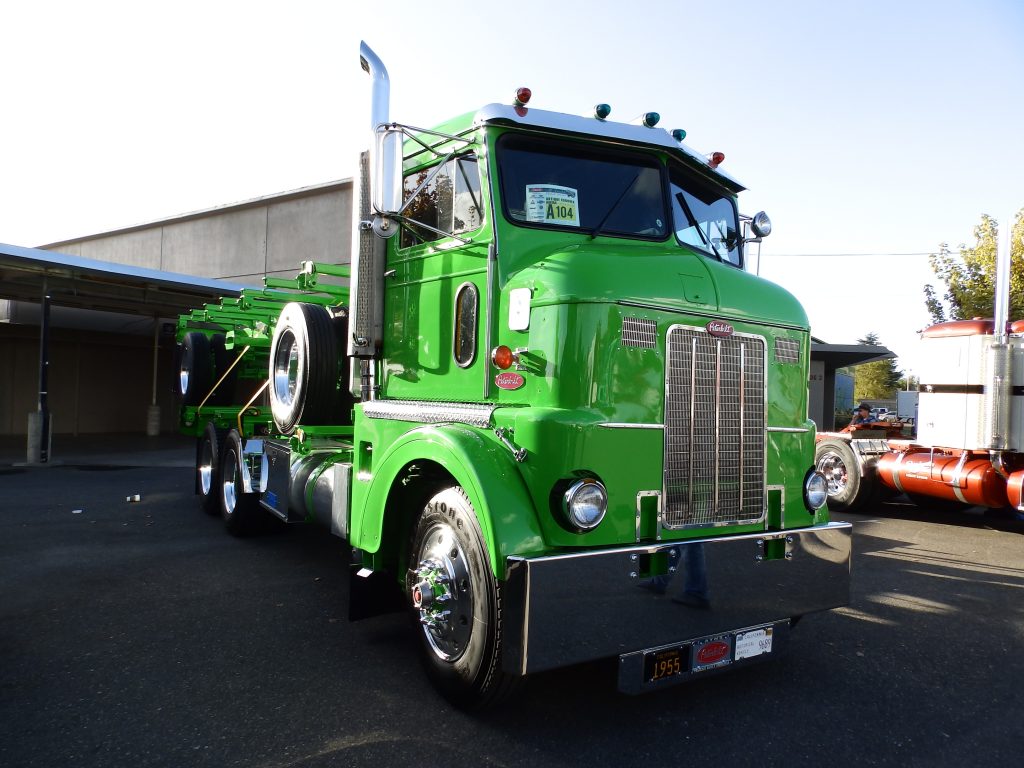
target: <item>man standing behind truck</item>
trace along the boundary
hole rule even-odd
[[[865,403],[861,403],[857,408],[850,423],[850,426],[854,426],[864,424],[874,423],[875,419],[870,412],[870,407]]]

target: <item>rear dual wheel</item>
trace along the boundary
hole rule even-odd
[[[237,430],[232,429],[227,434],[224,440],[219,459],[218,496],[219,509],[227,529],[232,535],[243,536],[254,531],[261,513],[257,493],[245,493],[242,470],[243,446],[241,438]]]
[[[219,487],[220,479],[219,467],[221,447],[227,434],[226,430],[218,430],[211,421],[204,431],[197,444],[196,467],[196,494],[200,496],[202,509],[208,514],[215,515],[220,513]]]

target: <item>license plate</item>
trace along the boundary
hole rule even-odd
[[[736,632],[726,632],[668,646],[659,647],[620,656],[620,690],[631,694],[676,683],[735,664],[757,663],[775,655],[785,645],[787,625],[783,623],[757,627]]]
[[[735,640],[735,660],[755,657],[764,654],[772,653],[773,631],[772,626],[760,629],[754,630],[737,634]]]
[[[689,645],[681,645],[674,647],[646,653],[644,657],[644,678],[647,683],[659,682],[682,675],[689,671]]]

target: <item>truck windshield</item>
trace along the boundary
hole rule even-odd
[[[507,134],[498,143],[498,163],[503,205],[506,218],[522,226],[580,230],[593,236],[604,235],[655,240],[663,240],[669,234],[661,167],[656,158],[638,153],[615,151],[601,151],[573,142]]]
[[[670,170],[670,195],[672,199],[674,228],[678,242],[709,254],[722,261],[737,267],[742,267],[737,211],[733,200],[701,182],[683,170],[675,167]]]

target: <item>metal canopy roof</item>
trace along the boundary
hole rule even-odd
[[[811,357],[815,360],[822,360],[829,369],[834,369],[887,359],[896,358],[895,354],[884,346],[877,346],[858,344],[850,345],[828,344],[814,340],[811,346]]]
[[[54,305],[96,310],[166,317],[173,317],[211,299],[223,296],[238,296],[243,288],[241,284],[78,257],[40,249],[28,248],[0,243],[0,299],[40,303],[44,288]]]

